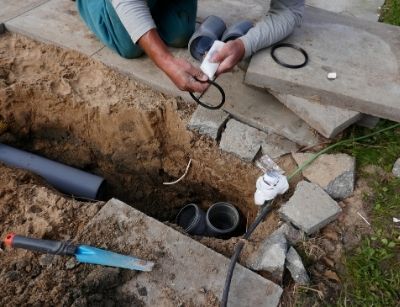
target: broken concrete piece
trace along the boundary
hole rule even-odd
[[[19,33],[40,41],[47,43],[52,43],[60,46],[76,50],[90,56],[91,55],[105,46],[89,31],[87,27],[80,18],[76,8],[76,3],[72,1],[56,0],[50,1],[35,1],[38,2],[46,2],[41,5],[37,6],[23,14],[4,23],[9,31]],[[18,3],[26,1],[12,1]]]
[[[262,141],[267,138],[267,134],[259,130],[241,123],[233,119],[232,119],[227,122],[226,128],[222,135],[220,144],[220,148],[224,151],[232,153],[239,157],[241,159],[245,161],[251,162],[255,157],[260,150]]]
[[[274,96],[308,124],[326,138],[332,138],[357,121],[361,118],[361,113],[343,109],[327,105],[321,105],[320,103],[295,96],[271,92]]]
[[[302,69],[290,70],[275,63],[271,57],[269,48],[264,49],[253,56],[246,74],[245,83],[267,89],[271,89],[278,92],[315,100],[325,105],[331,105],[396,121],[400,121],[400,106],[398,99],[400,92],[400,81],[398,77],[400,66],[400,28],[382,23],[375,23],[306,6],[301,27],[297,28],[284,42],[292,43],[305,49],[313,59]],[[332,82],[326,78],[326,73],[336,71],[340,77]]]
[[[290,244],[293,245],[297,244],[299,241],[304,240],[305,236],[304,232],[294,227],[289,223],[283,223],[278,229],[273,232],[273,234],[279,233],[283,233]]]
[[[298,148],[297,144],[287,139],[275,134],[271,133],[267,134],[267,138],[262,140],[261,145],[261,150],[263,155],[268,155],[271,159],[276,159],[286,154],[294,152],[297,152]]]
[[[286,266],[288,270],[289,270],[294,281],[298,284],[302,285],[306,285],[310,283],[310,280],[308,275],[301,258],[297,252],[293,247],[290,247],[286,256]]]
[[[303,176],[310,181],[317,184],[321,187],[334,199],[343,199],[348,197],[354,192],[355,172],[355,158],[345,154],[324,154],[319,157],[311,164],[303,170]],[[293,157],[299,166],[310,159],[314,155],[310,153],[294,153]]]
[[[273,278],[280,281],[283,275],[286,256],[288,245],[286,238],[283,232],[273,232],[264,242],[260,243],[256,251],[249,256],[245,261],[247,267],[257,271],[265,271],[270,273]]]
[[[229,259],[158,221],[113,198],[103,207],[85,228],[81,236],[86,239],[85,243],[105,247],[114,251],[154,261],[156,264],[152,272],[138,272],[127,277],[118,288],[122,295],[134,296],[145,306],[176,306],[181,305],[206,306],[209,298],[215,298],[216,302],[221,298],[227,270],[229,263]],[[234,273],[229,297],[228,306],[277,306],[282,292],[282,288],[259,275],[237,264]],[[102,267],[95,270],[106,270],[107,268]],[[145,289],[147,295],[142,295]]]
[[[216,140],[219,138],[222,129],[230,115],[222,110],[210,110],[205,108],[201,106],[198,106],[195,112],[194,112],[188,125],[189,129],[198,131],[201,134],[207,135]]]
[[[400,158],[398,159],[396,160],[398,161],[396,161],[392,170],[393,175],[398,178],[400,178]]]
[[[279,211],[280,215],[282,219],[293,224],[305,232],[309,235],[314,233],[332,221],[335,220],[342,210],[335,201],[323,190],[318,185],[304,181],[301,181],[297,186],[293,195],[286,204],[283,205]]]
[[[379,123],[380,119],[381,118],[365,114],[362,114],[361,118],[357,123],[358,126],[365,127],[371,129],[375,128],[378,123]]]

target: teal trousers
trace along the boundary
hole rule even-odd
[[[144,53],[139,45],[133,43],[128,33],[120,20],[111,3],[111,0],[77,0],[77,7],[81,17],[89,28],[96,36],[100,41],[123,57],[130,59],[138,57]],[[197,8],[197,0],[148,0],[150,11],[160,36],[167,45],[174,47],[186,47],[190,38],[194,31],[195,27]]]

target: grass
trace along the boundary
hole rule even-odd
[[[400,26],[400,0],[386,0],[384,5],[381,11],[380,20],[381,21],[390,24]]]

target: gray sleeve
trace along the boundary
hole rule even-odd
[[[292,33],[295,27],[300,25],[304,9],[304,0],[272,0],[271,3],[270,9],[267,15],[261,20],[244,36],[240,38],[243,42],[245,47],[245,57],[249,57],[259,50],[269,46],[285,38]]]
[[[116,12],[125,28],[129,34],[133,42],[136,43],[140,38],[144,34],[150,30],[156,27],[152,17],[146,0],[112,0],[112,4]]]

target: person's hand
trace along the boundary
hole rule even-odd
[[[216,75],[220,75],[222,73],[232,70],[235,65],[243,59],[245,52],[245,48],[243,42],[239,39],[235,40],[229,41],[211,58],[211,61],[217,63],[219,62],[220,64],[216,73]]]
[[[205,83],[209,78],[199,69],[195,67],[187,61],[183,59],[171,57],[165,67],[164,71],[173,82],[179,89],[183,91],[194,92],[198,92],[203,93],[207,88],[209,83]],[[198,82],[202,80],[203,82]]]

